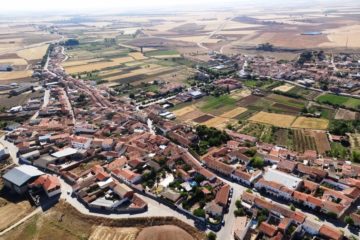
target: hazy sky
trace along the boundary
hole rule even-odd
[[[271,4],[276,7],[279,7],[283,5],[294,4],[311,4],[312,7],[318,3],[325,4],[325,5],[337,2],[345,2],[352,1],[358,4],[359,0],[6,0],[0,0],[5,2],[0,6],[0,12],[4,13],[21,12],[43,12],[66,11],[70,13],[76,12],[105,11],[109,10],[111,11],[124,12],[138,10],[140,11],[145,10],[149,10],[156,9],[154,10],[171,9],[178,10],[182,7],[186,7],[186,10],[200,10],[201,7],[205,8],[215,6],[217,7],[222,6],[243,6],[247,4],[252,4],[257,3],[260,7]]]
[[[141,9],[166,8],[181,6],[187,6],[195,4],[198,5],[205,5],[217,3],[231,2],[235,2],[248,1],[246,0],[7,0],[6,4],[2,4],[0,11],[22,12],[35,11],[57,11],[66,10],[73,11],[78,9],[87,10],[125,10],[123,11]]]

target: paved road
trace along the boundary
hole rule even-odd
[[[104,214],[91,212],[81,203],[75,198],[68,194],[72,192],[72,187],[68,184],[61,178],[61,183],[62,193],[60,197],[70,204],[80,212],[87,215],[93,216],[104,217],[114,219],[129,218],[146,217],[150,217],[163,216],[161,217],[171,216],[175,217],[181,220],[190,225],[194,226],[193,220],[187,218],[182,214],[181,214],[176,211],[145,196],[138,194],[143,200],[147,202],[148,206],[148,211],[143,213],[133,214],[115,214],[117,213],[109,214]]]
[[[50,90],[46,89],[44,93],[44,97],[43,104],[41,108],[45,108],[48,104],[50,99]],[[40,111],[39,109],[31,118],[31,120],[33,120],[37,118],[39,114],[39,110]]]
[[[5,135],[0,138],[0,143],[3,144],[4,147],[7,148],[8,151],[12,159],[15,164],[19,165],[19,158],[17,156],[18,149],[14,144],[9,142],[5,140]]]
[[[224,216],[225,224],[225,225],[217,234],[218,239],[226,239],[230,240],[234,239],[233,235],[233,231],[235,224],[235,217],[234,212],[236,209],[235,203],[246,189],[246,188],[241,185],[219,178],[223,181],[229,184],[233,189],[233,193],[228,213]]]

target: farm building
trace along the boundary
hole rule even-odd
[[[36,168],[32,166],[26,165],[21,165],[10,170],[6,173],[3,176],[4,183],[6,187],[15,192],[19,194],[23,194],[27,191],[28,187],[28,183],[32,183],[35,179],[44,174],[44,173],[40,171]]]
[[[10,95],[15,96],[19,95],[25,92],[29,91],[33,89],[33,86],[29,85],[25,86],[22,86],[18,88],[14,89],[9,92]]]
[[[4,65],[0,65],[0,71],[12,71],[13,69],[11,65],[6,64]]]

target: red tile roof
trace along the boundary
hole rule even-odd
[[[336,240],[341,240],[343,237],[343,233],[339,230],[335,228],[329,226],[325,224],[320,228],[320,234],[331,239]]]
[[[33,186],[37,186],[41,185],[46,191],[51,191],[49,190],[55,189],[60,187],[60,183],[59,179],[55,176],[45,174],[38,177],[34,182],[29,185]]]
[[[228,202],[228,200],[230,192],[230,185],[226,184],[225,185],[221,187],[219,191],[216,193],[215,202],[220,205],[225,206]]]
[[[277,227],[276,227],[265,222],[263,222],[260,224],[259,231],[270,237],[272,237],[276,234],[277,230]]]

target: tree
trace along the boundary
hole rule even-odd
[[[86,98],[87,97],[83,94],[80,94],[77,100],[79,101],[77,102],[84,102]]]
[[[207,235],[207,239],[210,240],[216,240],[217,238],[216,234],[213,232],[209,232]]]
[[[292,204],[291,203],[290,208],[293,212],[294,211],[296,210],[295,206]]]
[[[106,114],[106,118],[107,120],[111,120],[115,114],[115,112],[110,112]]]
[[[239,208],[234,211],[234,215],[237,217],[245,216],[245,213],[243,208]]]
[[[256,156],[251,159],[252,166],[256,168],[261,169],[264,167],[264,160],[260,157]]]
[[[204,209],[198,208],[194,210],[193,213],[194,215],[198,217],[205,218],[205,213]]]
[[[349,216],[345,216],[344,220],[345,222],[346,223],[350,225],[353,225],[354,224],[354,220]]]
[[[79,45],[79,41],[76,39],[67,39],[69,40],[65,41],[64,45],[67,46],[74,46]]]
[[[241,208],[242,206],[241,200],[237,200],[235,203],[235,204],[237,208]]]
[[[360,151],[354,150],[352,153],[351,160],[356,163],[360,163]]]
[[[327,215],[332,218],[336,219],[338,217],[336,213],[334,212],[328,212]]]
[[[354,129],[353,125],[349,122],[348,122],[341,120],[332,120],[330,124],[330,130],[329,128],[330,133],[337,135],[344,135],[349,132],[353,132],[354,130]]]

